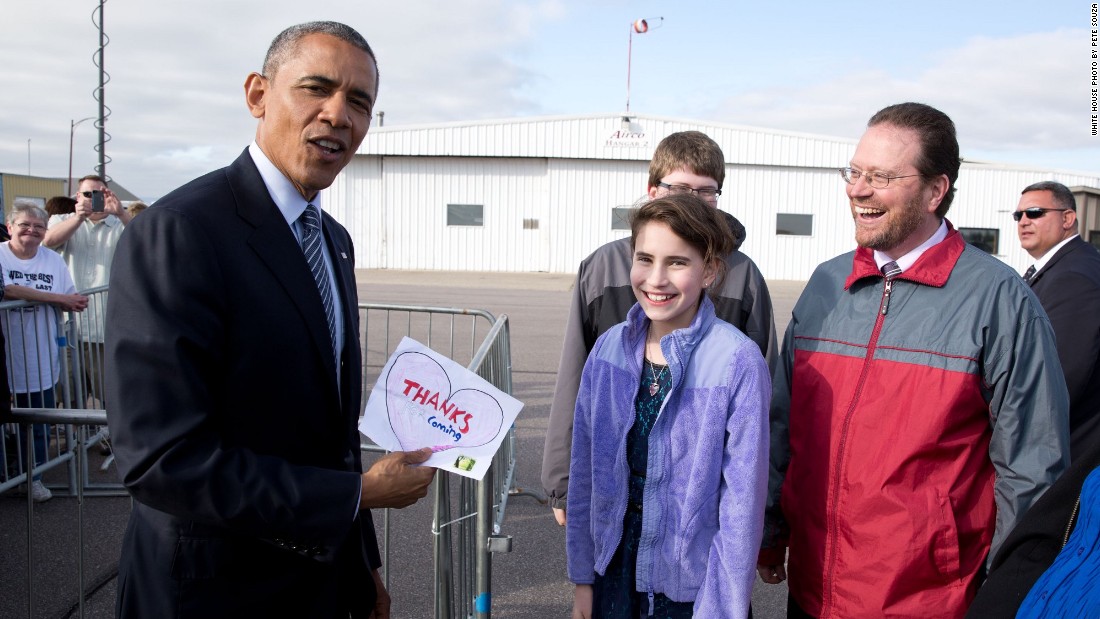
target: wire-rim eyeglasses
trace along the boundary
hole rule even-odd
[[[880,172],[865,172],[855,168],[848,167],[838,169],[843,179],[849,184],[854,185],[860,178],[864,178],[871,187],[877,189],[884,189],[889,186],[891,180],[913,177],[922,176],[924,175],[919,173],[915,174],[893,176]]]

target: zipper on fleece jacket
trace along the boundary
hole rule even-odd
[[[650,535],[646,537],[645,519],[646,511],[645,494],[654,492],[652,485],[663,483],[664,478],[667,474],[664,466],[660,465],[658,474],[653,475],[651,469],[660,458],[652,458],[652,440],[660,436],[659,427],[662,431],[664,426],[670,424],[665,413],[668,404],[677,388],[677,382],[678,376],[672,359],[682,359],[682,352],[677,350],[677,355],[670,355],[673,345],[670,339],[669,350],[666,352],[662,344],[662,352],[665,356],[668,363],[670,375],[670,386],[660,406],[656,417],[650,430],[650,441],[647,441],[647,471],[645,488],[643,492],[643,516],[642,529],[638,546],[638,554],[641,553],[643,543],[660,537],[661,523],[664,516],[663,510],[658,513],[655,530],[649,531]],[[639,577],[642,573],[642,564],[638,562],[635,572],[636,584],[644,584],[649,601],[649,616],[653,616],[654,608],[653,602],[654,590],[653,563],[651,560],[645,567],[644,579]],[[653,512],[649,511],[649,516],[653,518]],[[664,338],[660,341],[663,345]]]
[[[666,424],[672,423],[664,412],[683,378],[676,370],[675,360],[682,360],[684,353],[675,345],[675,341],[669,333],[660,339],[661,352],[669,365],[669,389],[657,411],[657,417],[649,431],[649,439],[646,449],[646,487],[642,491],[642,516],[641,533],[638,540],[638,555],[644,544],[652,553],[653,541],[661,538],[661,523],[664,518],[664,510],[659,510],[656,517],[652,514],[657,508],[656,504],[648,506],[647,511],[646,495],[657,492],[653,488],[663,483],[668,474],[663,465],[663,457],[653,458],[653,441],[659,439]],[[639,560],[634,571],[636,585],[642,588],[649,598],[649,617],[653,617],[653,567],[652,562],[644,566]],[[651,531],[646,529],[646,514],[651,518],[656,518],[656,524]],[[666,351],[663,343],[668,339],[669,346]],[[665,453],[662,448],[660,456]]]
[[[627,427],[620,444],[618,452],[624,454],[624,458],[623,463],[626,470],[626,477],[627,481],[626,490],[623,497],[621,510],[617,508],[618,516],[617,521],[620,523],[618,540],[615,546],[616,551],[622,544],[625,531],[622,523],[624,522],[629,503],[629,487],[631,471],[629,463],[626,456],[629,434],[637,420],[637,415],[632,405],[631,409],[632,413],[630,424]],[[651,431],[652,436],[663,411],[675,385],[673,384],[661,405],[657,418]],[[602,561],[594,567],[606,570],[611,560],[615,556],[613,551],[606,561]],[[670,366],[670,378],[675,384],[675,374]],[[644,366],[644,351],[642,365]],[[648,472],[647,470],[647,487],[648,485]],[[643,512],[644,510],[644,495],[643,497]],[[647,469],[648,467],[648,457],[647,459]],[[620,507],[616,504],[616,508]]]
[[[828,551],[825,560],[823,579],[823,589],[821,617],[829,617],[832,611],[833,577],[837,554],[838,522],[837,508],[839,501],[841,479],[846,452],[849,427],[868,375],[888,308],[893,283],[893,279],[885,279],[880,306],[867,348],[863,364],[850,405],[844,416],[837,451],[837,461],[826,507],[828,516],[827,529],[827,537]]]

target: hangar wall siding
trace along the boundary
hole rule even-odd
[[[1020,193],[1027,185],[1046,180],[1058,181],[1069,187],[1081,185],[1100,187],[1100,178],[1074,173],[996,167],[965,163],[958,180],[955,200],[947,216],[956,226],[995,229],[999,231],[1000,244],[996,255],[1019,272],[1023,272],[1033,261],[1020,246],[1016,230],[1017,226],[1011,217],[1020,200]],[[1082,238],[1088,239],[1088,231],[1082,231]]]
[[[575,272],[577,263],[602,243],[629,233],[610,229],[612,207],[628,207],[644,196],[648,163],[634,162],[574,160],[404,157],[356,157],[323,199],[325,208],[346,226],[356,242],[357,268],[534,272]],[[479,204],[484,206],[484,226],[447,226],[446,211],[447,204]],[[606,195],[631,196],[609,207]]]
[[[807,280],[817,264],[854,248],[854,228],[838,168],[847,164],[856,141],[633,115],[627,142],[606,139],[623,127],[620,115],[512,120],[374,130],[322,200],[325,208],[343,222],[355,240],[357,268],[574,273],[579,262],[601,244],[630,234],[627,230],[612,230],[612,209],[631,206],[645,195],[649,159],[659,139],[675,131],[701,130],[719,142],[727,159],[727,175],[718,207],[735,215],[748,229],[743,249],[769,279]],[[993,229],[1000,235],[997,256],[1020,272],[1030,261],[1019,245],[1011,216],[1023,187],[1040,180],[1057,180],[1069,186],[1100,186],[1099,176],[966,162],[960,174],[956,198],[947,218],[958,227]],[[807,236],[777,235],[777,214],[813,215],[812,233]],[[447,204],[482,205],[482,226],[447,225]]]

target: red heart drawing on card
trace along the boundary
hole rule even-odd
[[[435,452],[458,447],[474,448],[489,443],[499,435],[503,424],[503,409],[494,397],[483,391],[471,388],[460,389],[452,393],[450,379],[442,365],[429,356],[418,352],[406,352],[399,355],[391,366],[386,379],[386,404],[389,423],[403,450],[413,450],[430,444]]]

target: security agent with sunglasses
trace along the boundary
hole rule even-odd
[[[1033,184],[1024,189],[1013,218],[1017,220],[1017,230],[1021,245],[1035,261],[1025,273],[1025,277],[1048,315],[1056,336],[1058,352],[1070,396],[1070,430],[1071,454],[1074,459],[1091,444],[1100,440],[1100,252],[1079,236],[1075,200],[1071,190],[1058,182],[1046,181]]]
[[[1078,555],[1071,534],[1090,544],[1095,538],[1095,530],[1081,514],[1096,507],[1082,491],[1086,479],[1100,464],[1100,282],[1100,253],[1078,235],[1075,198],[1070,190],[1060,183],[1044,181],[1026,187],[1013,214],[1022,245],[1036,261],[1024,274],[1049,317],[1056,335],[1058,354],[1069,391],[1071,466],[1016,525],[992,562],[989,576],[967,614],[967,618],[1015,617],[1026,597],[1031,602],[1064,600],[1064,591],[1032,590],[1042,575],[1058,561],[1058,565],[1047,578],[1056,578],[1072,589],[1076,581],[1066,577],[1081,569],[1093,569],[1089,553]],[[1078,610],[1088,613],[1079,588],[1068,592]],[[1051,617],[1059,612],[1046,609]]]
[[[1021,516],[1061,473],[1068,459],[1068,400],[1049,321],[1019,275],[1001,261],[966,243],[945,217],[954,196],[961,160],[953,121],[942,112],[924,104],[906,103],[886,107],[872,117],[843,175],[858,248],[821,264],[815,271],[794,308],[773,380],[769,492],[758,572],[766,583],[788,582],[790,617],[961,617],[977,593],[988,559]]]

